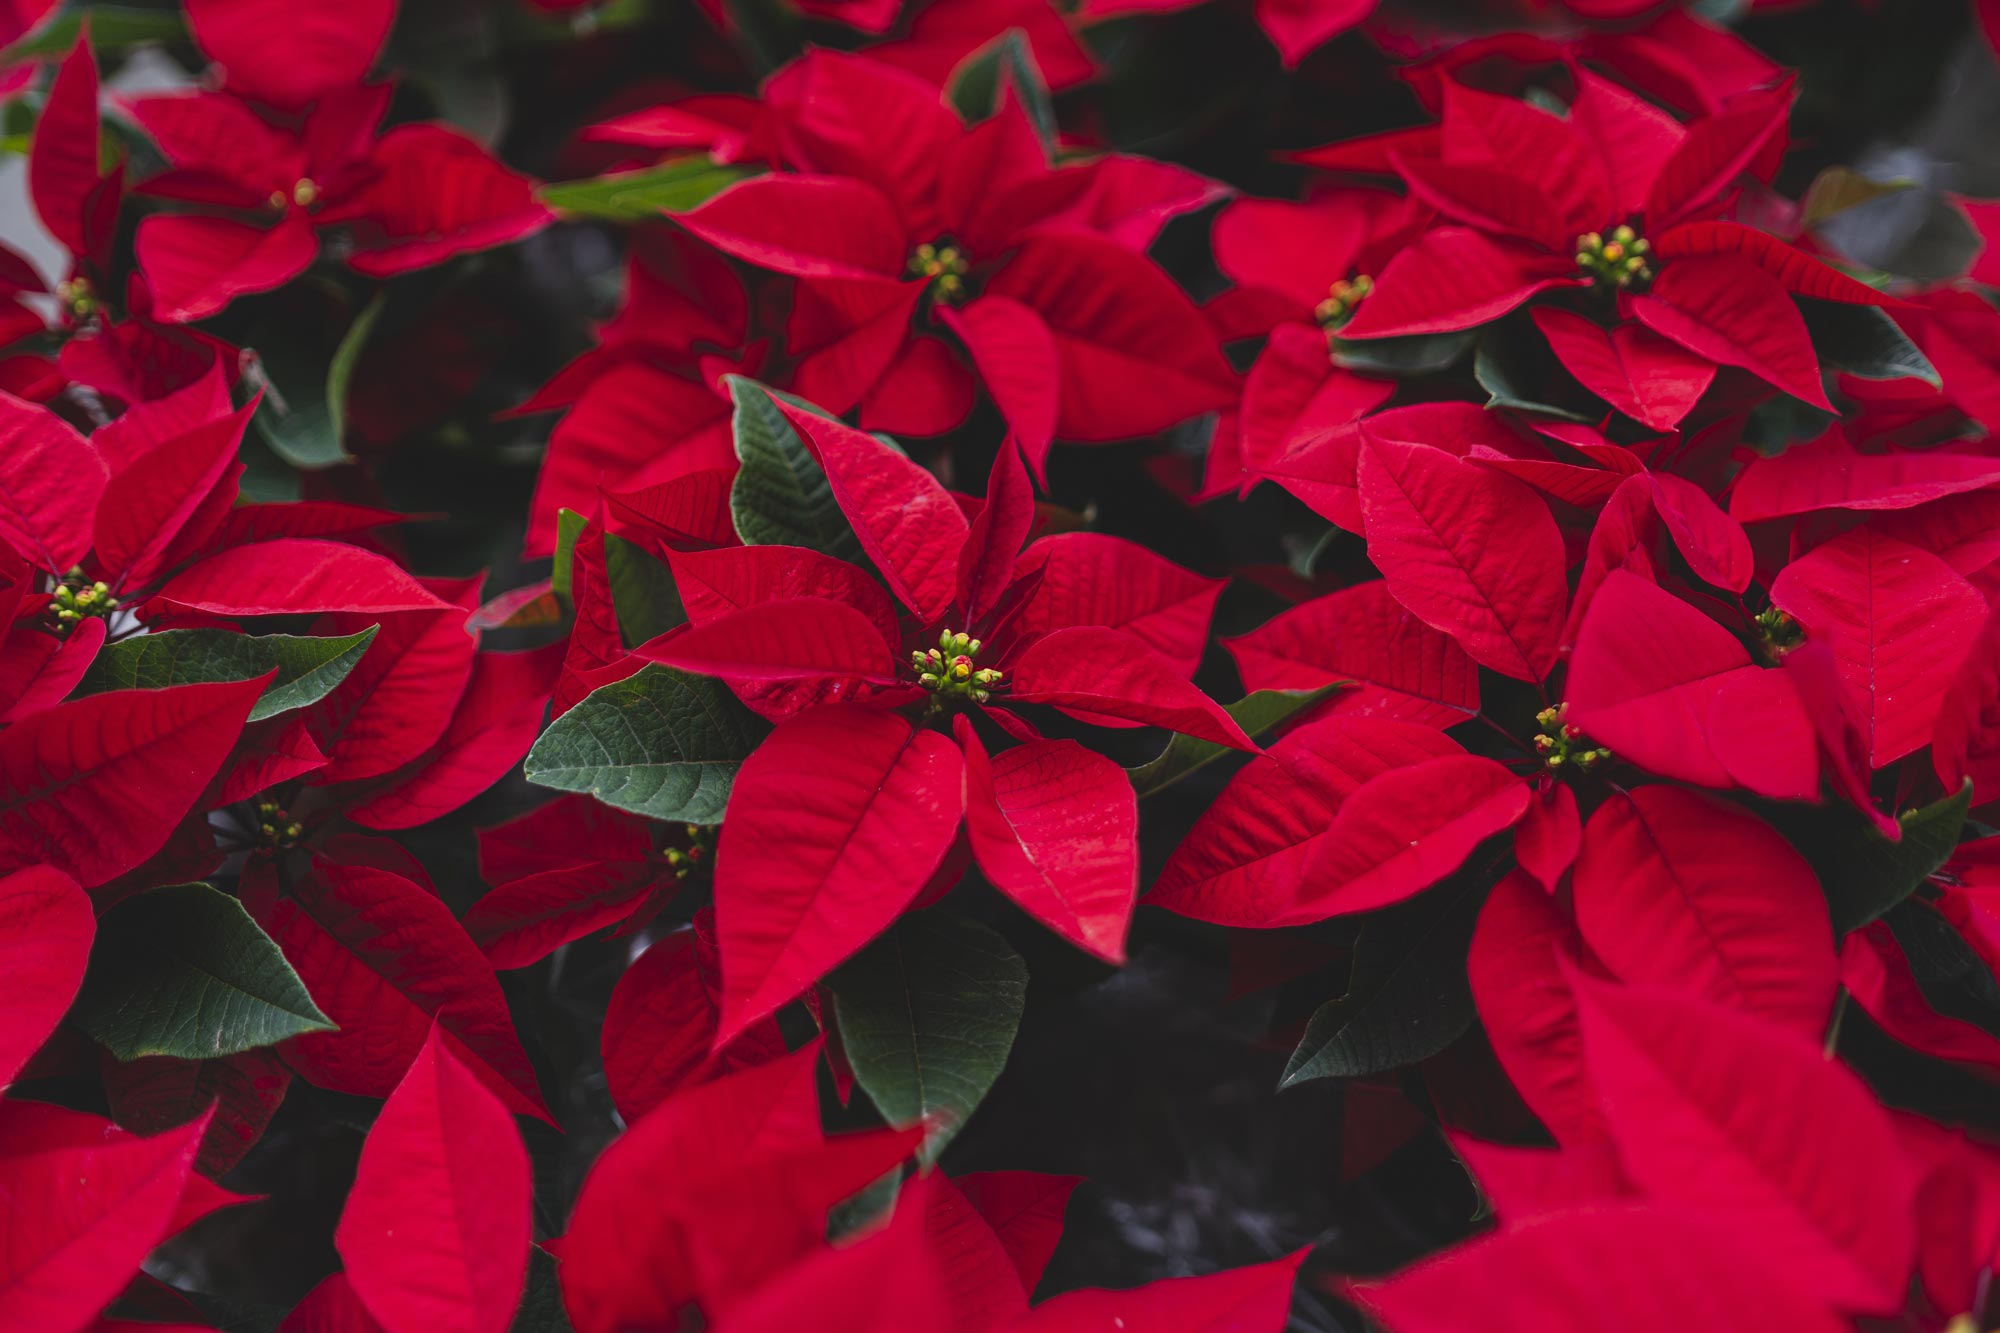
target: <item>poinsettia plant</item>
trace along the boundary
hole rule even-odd
[[[1650,1329],[1983,1331],[2000,1323],[2000,296],[2000,165],[1943,85],[2000,88],[1993,6],[1484,0],[584,0],[25,0],[0,22],[0,324],[0,1326],[40,1333],[719,1333]]]

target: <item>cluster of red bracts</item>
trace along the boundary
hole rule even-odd
[[[1397,969],[1272,1035],[1298,1042],[1284,1080],[1342,1076],[1392,1102],[1390,1139],[1442,1135],[1498,1219],[1468,1242],[1382,1279],[1311,1278],[1395,1332],[1985,1328],[2000,1254],[2000,1126],[1918,1115],[1843,1059],[1843,1018],[1956,1075],[2000,1079],[2000,839],[1978,836],[2000,797],[2000,244],[1932,286],[1865,272],[1779,184],[1791,144],[1794,78],[1730,32],[1672,4],[1570,0],[1538,31],[1449,38],[1366,0],[1257,0],[1250,12],[1288,70],[1343,32],[1366,34],[1416,96],[1421,123],[1289,154],[1311,172],[1301,198],[1249,198],[1182,165],[1117,150],[1086,111],[1107,59],[1083,34],[1192,0],[797,0],[794,15],[857,50],[805,49],[752,88],[608,110],[575,137],[720,186],[631,226],[622,303],[589,349],[506,415],[553,420],[523,528],[548,581],[505,591],[409,571],[397,511],[333,498],[252,499],[245,441],[269,388],[258,358],[201,323],[329,272],[380,283],[525,239],[561,221],[538,186],[461,128],[392,114],[394,0],[184,0],[201,86],[106,102],[88,28],[45,70],[0,71],[0,99],[38,95],[27,173],[33,207],[70,262],[60,284],[0,252],[0,1325],[41,1333],[206,1329],[223,1317],[147,1257],[218,1209],[263,1205],[218,1183],[258,1148],[293,1084],[379,1102],[331,1241],[341,1264],[283,1317],[282,1333],[660,1332],[1277,1332],[1307,1254],[1131,1289],[1041,1293],[1076,1177],[935,1169],[1013,1043],[1026,970],[1001,935],[950,911],[976,895],[1108,966],[1126,962],[1141,904],[1230,932],[1242,993],[1302,980],[1346,957],[1322,923],[1429,915]],[[1059,450],[1149,438],[1202,424],[1199,469],[1161,452],[1150,475],[1190,508],[1275,486],[1361,551],[1346,574],[1194,571],[1046,500]],[[606,1100],[624,1126],[570,1201],[545,1195],[519,1123],[563,1109],[501,975],[611,940],[622,970],[594,1025]],[[902,990],[916,1074],[906,1101],[865,1007],[871,966],[941,920],[990,948],[975,1041]],[[482,894],[461,914],[400,832],[452,818],[525,764],[528,779],[565,793],[476,833]],[[1142,798],[1214,760],[1235,766],[1150,880],[1141,871]],[[1210,651],[1234,575],[1289,604]],[[1219,283],[1185,285],[1158,243],[1167,227],[1208,235]],[[980,432],[981,494],[960,493],[934,440]],[[105,123],[143,137],[163,165],[135,173]],[[720,37],[753,45],[734,3],[700,3]],[[880,1127],[836,1134],[828,1108],[860,1097]],[[2000,236],[2000,203],[1960,201],[1972,230]],[[1444,373],[1471,355],[1484,402]],[[1160,759],[1126,768],[1140,728]]]

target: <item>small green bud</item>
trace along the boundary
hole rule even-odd
[[[980,668],[974,658],[984,647],[983,642],[966,632],[947,628],[939,633],[939,648],[911,655],[918,685],[930,693],[956,695],[983,704],[1003,681],[1004,672],[991,668]]]
[[[1653,279],[1653,270],[1647,258],[1652,248],[1630,224],[1619,224],[1607,236],[1593,231],[1579,236],[1575,248],[1575,263],[1587,285],[1601,284],[1621,290],[1644,286]]]

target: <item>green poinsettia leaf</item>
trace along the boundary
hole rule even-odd
[[[650,663],[634,676],[599,687],[549,726],[526,757],[525,772],[530,782],[557,790],[586,793],[612,806],[655,819],[694,824],[716,824],[721,819],[736,772],[769,729],[718,681]]]
[[[101,918],[86,981],[70,1014],[73,1020],[121,1061],[160,1055],[192,1060],[215,1058],[273,1045],[295,1035],[334,1028],[276,945],[232,896],[198,883],[160,887],[124,900]]]
[[[1822,169],[1807,188],[1801,207],[1800,223],[1809,230],[1849,210],[1885,196],[1917,188],[1919,183],[1909,178],[1877,180],[1846,166],[1836,164]]]
[[[669,567],[638,544],[612,534],[605,535],[607,580],[621,633],[629,646],[637,646],[688,620]]]
[[[838,504],[825,473],[765,386],[739,376],[727,380],[735,405],[733,428],[736,451],[741,465],[730,494],[731,513],[738,535],[746,544],[802,546],[854,562],[861,561],[861,547]]]
[[[574,571],[574,554],[576,545],[588,525],[588,517],[567,508],[560,508],[558,514],[558,529],[551,574],[551,589],[565,608],[571,608]]]
[[[105,645],[77,689],[80,695],[135,688],[157,689],[190,684],[248,680],[276,669],[278,674],[253,707],[246,720],[253,722],[316,703],[334,690],[360,660],[380,628],[372,626],[351,636],[327,637],[279,635],[252,636],[211,629],[168,630]]]
[[[1878,919],[1907,898],[1950,858],[1962,835],[1971,799],[1970,782],[1957,794],[1902,813],[1900,838],[1892,842],[1852,810],[1837,804],[1815,807],[1773,806],[1766,814],[1811,862],[1827,898],[1835,932],[1843,935]]]
[[[1486,407],[1506,409],[1579,422],[1594,420],[1584,392],[1546,352],[1531,326],[1517,320],[1493,328],[1480,338],[1473,365],[1475,381],[1490,394]]]
[[[1348,995],[1324,1004],[1314,1013],[1282,1076],[1282,1088],[1318,1078],[1369,1076],[1412,1065],[1442,1052],[1477,1021],[1465,962],[1486,887],[1476,882],[1445,887],[1439,894],[1426,894],[1416,918],[1397,913],[1369,921],[1356,945],[1355,978]]]
[[[1906,899],[1883,916],[1907,962],[1914,980],[1929,1007],[1941,1015],[1973,1025],[1993,1037],[2000,1038],[2000,981],[1964,936],[1929,903]]]
[[[1407,377],[1433,373],[1447,368],[1459,361],[1478,339],[1477,329],[1441,334],[1335,342],[1332,351],[1337,363],[1348,369]]]
[[[1144,797],[1161,791],[1227,754],[1239,752],[1218,744],[1175,732],[1159,756],[1126,772],[1139,796]],[[1323,700],[1347,683],[1339,681],[1311,691],[1264,690],[1254,692],[1224,708],[1247,735],[1254,739]]]
[[[380,316],[385,299],[379,294],[355,317],[328,357],[321,342],[294,328],[265,328],[253,332],[252,345],[256,348],[268,388],[253,420],[261,437],[278,456],[298,470],[328,469],[354,460],[344,447],[348,386],[365,344]]]
[[[831,983],[842,1047],[861,1087],[892,1125],[931,1124],[920,1158],[932,1162],[970,1117],[1004,1068],[1024,1009],[1027,978],[1026,964],[995,931],[977,923],[935,910],[909,914],[836,973]]]
[[[530,1247],[525,1288],[508,1333],[574,1333],[562,1300],[557,1261],[547,1250],[537,1245]]]
[[[62,56],[72,48],[86,18],[90,25],[91,47],[100,53],[145,45],[186,42],[188,35],[184,20],[175,9],[105,4],[71,4],[0,51],[0,68],[9,68],[26,61]]]
[[[1800,298],[1797,302],[1822,365],[1868,380],[1918,379],[1940,389],[1942,378],[1928,358],[1885,311],[1877,307]]]
[[[1058,127],[1051,97],[1024,30],[1016,28],[1006,30],[963,59],[948,79],[947,98],[963,120],[970,125],[994,115],[1000,108],[1003,90],[1011,87],[1047,152],[1053,154],[1058,141]]]
[[[752,168],[714,163],[706,154],[697,154],[655,167],[542,186],[537,197],[550,208],[573,216],[635,222],[690,211],[737,182],[758,173]]]

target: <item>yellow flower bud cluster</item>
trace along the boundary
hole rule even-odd
[[[1544,765],[1552,772],[1570,771],[1589,772],[1609,760],[1612,754],[1607,748],[1587,746],[1581,733],[1566,723],[1567,703],[1541,710],[1535,717],[1541,731],[1533,739],[1534,749],[1542,757]]]
[[[1346,323],[1352,316],[1359,304],[1372,293],[1374,284],[1371,276],[1359,275],[1353,278],[1337,280],[1330,285],[1327,297],[1319,302],[1314,311],[1314,319],[1330,334]]]
[[[668,848],[661,854],[663,859],[678,881],[685,881],[701,867],[712,862],[718,830],[712,827],[690,824],[683,826],[688,845],[684,848]]]
[[[1651,245],[1630,226],[1621,224],[1607,235],[1592,231],[1578,238],[1575,259],[1578,267],[1588,282],[1620,289],[1641,288],[1650,283],[1654,274],[1649,258]]]
[[[54,588],[50,609],[59,630],[66,631],[88,617],[107,617],[120,606],[118,599],[112,596],[106,583],[98,581],[85,585],[74,585],[68,580]]]
[[[933,694],[960,696],[982,704],[989,701],[992,691],[1004,684],[1004,673],[996,669],[977,667],[974,659],[982,647],[981,641],[948,629],[941,633],[937,649],[912,651],[912,662],[920,686]]]
[[[948,243],[938,244],[925,243],[916,247],[908,262],[909,275],[928,281],[934,299],[946,305],[957,305],[968,294],[965,278],[970,269],[969,260],[957,246]]]
[[[1775,606],[1769,606],[1755,616],[1754,620],[1759,635],[1768,649],[1770,658],[1775,661],[1800,645],[1806,637],[1804,626],[1795,618]]]
[[[275,849],[293,847],[304,832],[303,824],[290,818],[288,812],[274,801],[259,800],[255,807],[258,823],[258,832],[261,845]]]

